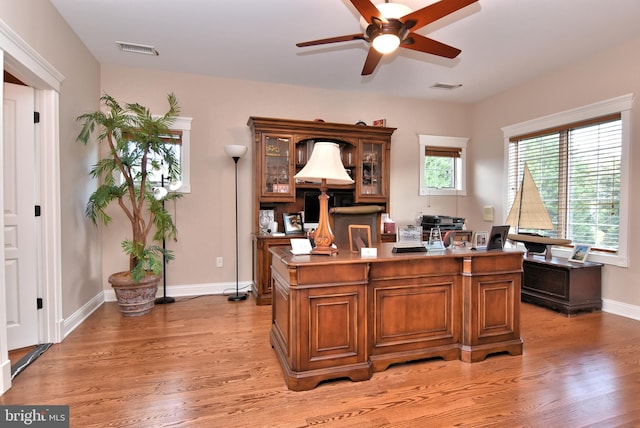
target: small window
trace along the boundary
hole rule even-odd
[[[420,157],[420,180],[419,195],[466,195],[466,149],[468,138],[425,135],[419,135]]]
[[[163,136],[165,144],[169,150],[173,151],[175,156],[179,163],[181,172],[180,181],[183,183],[177,191],[183,193],[190,193],[190,140],[191,118],[179,117],[175,121],[171,127],[171,131],[169,135]],[[148,176],[149,183],[153,186],[161,186],[162,177],[160,171],[151,171]],[[162,159],[149,159],[150,163],[160,164]],[[170,183],[166,182],[165,186]]]

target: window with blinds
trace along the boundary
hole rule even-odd
[[[466,146],[468,139],[455,137],[420,135],[420,144],[420,195],[466,195],[465,162]]]
[[[163,143],[163,150],[172,153],[178,161],[179,176],[182,185],[179,191],[183,193],[190,193],[190,134],[192,118],[186,117],[180,117],[175,120],[169,133],[161,137]],[[148,159],[148,165],[156,169],[154,170],[148,169],[150,172],[147,177],[152,186],[157,186],[161,185],[162,179],[162,171],[157,169],[162,165],[162,155],[157,155],[153,158]],[[129,144],[129,150],[135,150],[135,145]],[[134,166],[132,168],[139,171],[140,165]],[[166,181],[164,185],[169,185]]]
[[[620,229],[621,168],[622,146],[622,126],[621,113],[610,115],[509,138],[508,155],[508,180],[509,188],[508,201],[510,207],[520,185],[525,164],[529,167],[537,187],[556,228],[555,237],[571,239],[575,243],[589,244],[596,250],[616,252],[618,248]],[[549,231],[527,231],[544,233],[549,236]]]
[[[455,189],[456,177],[456,172],[455,163],[456,159],[460,157],[461,148],[448,147],[426,146],[424,162],[425,179],[424,186],[437,189]]]

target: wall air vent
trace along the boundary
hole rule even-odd
[[[438,82],[431,86],[431,88],[452,90],[458,88],[462,86],[463,85],[458,83],[454,84],[444,83]]]
[[[116,41],[116,43],[123,52],[127,52],[141,54],[157,56],[159,55],[158,51],[152,46],[146,45],[123,42]]]

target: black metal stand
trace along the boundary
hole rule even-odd
[[[236,294],[228,296],[228,300],[235,302],[245,300],[249,297],[246,293],[239,293],[239,264],[238,241],[238,171],[238,163],[239,157],[235,156],[234,155],[233,159],[235,163],[235,222],[236,254]]]
[[[168,297],[166,291],[166,256],[164,252],[166,249],[166,240],[164,237],[162,242],[163,246],[163,297],[158,298],[155,300],[155,304],[163,304],[172,303],[176,300],[172,297]],[[161,177],[161,184],[164,188],[164,174]],[[162,202],[163,211],[165,206],[165,201],[163,197]]]

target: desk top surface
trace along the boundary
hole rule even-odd
[[[518,255],[523,256],[523,251],[514,249],[494,250],[489,251],[485,250],[472,250],[469,248],[462,248],[448,249],[438,251],[397,253],[392,252],[395,243],[381,243],[374,246],[377,250],[377,256],[361,256],[360,252],[352,252],[347,249],[340,249],[339,253],[331,256],[325,255],[292,255],[290,246],[284,246],[274,247],[270,249],[274,257],[278,257],[288,265],[315,264],[356,263],[360,262],[365,263],[387,262],[393,260],[430,259],[447,258],[492,257],[506,255]]]

